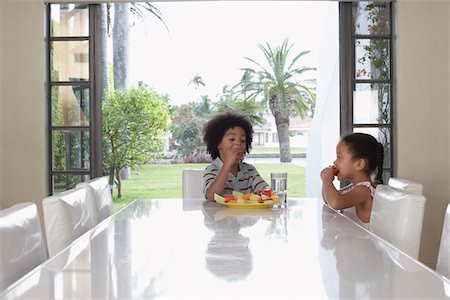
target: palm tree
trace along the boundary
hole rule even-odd
[[[197,89],[201,86],[205,86],[204,80],[203,79],[200,75],[196,74],[190,81],[188,85],[190,85],[192,83],[194,85],[195,89]]]
[[[254,99],[244,97],[244,98],[239,97],[232,89],[227,86],[224,86],[222,95],[216,105],[218,112],[233,111],[247,115],[251,119],[252,124],[257,125],[264,125],[266,121],[263,117],[264,109],[262,104]]]
[[[113,38],[112,40],[113,44],[113,56],[114,88],[119,90],[123,90],[130,87],[129,84],[129,47],[130,25],[128,12],[130,11],[130,3],[116,3],[114,6],[114,22],[112,34]]]
[[[235,87],[240,89],[240,93],[246,97],[253,99],[261,99],[268,107],[275,118],[280,148],[280,162],[291,162],[289,134],[289,129],[290,117],[297,114],[304,118],[308,113],[313,111],[316,99],[315,88],[315,80],[300,79],[305,72],[316,70],[316,68],[306,67],[297,67],[296,64],[300,58],[309,53],[311,51],[304,51],[296,55],[288,65],[287,61],[290,50],[294,44],[289,45],[287,38],[282,44],[274,49],[266,42],[266,46],[258,45],[265,57],[269,67],[266,67],[250,58],[244,58],[258,66],[258,70],[251,68],[243,68],[244,74],[241,80]]]
[[[168,30],[167,26],[163,19],[160,11],[149,2],[138,2],[134,3],[114,3],[114,22],[112,31],[113,49],[114,82],[114,88],[121,90],[125,89],[129,87],[129,28],[130,30],[129,11],[130,12],[137,16],[141,20],[145,20],[148,13],[154,16],[160,20]],[[110,20],[109,9],[107,19]]]
[[[195,115],[206,123],[206,121],[210,118],[214,111],[214,104],[211,100],[208,95],[204,95],[202,96],[201,97],[200,102],[190,102],[190,105]]]

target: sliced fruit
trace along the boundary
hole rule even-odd
[[[231,194],[224,194],[223,196],[225,200],[225,203],[231,202],[231,201],[235,200],[235,197]]]
[[[225,198],[215,193],[214,196],[214,201],[218,202],[219,203],[224,204],[225,202]]]
[[[238,191],[234,191],[233,189],[232,194],[232,195],[236,197],[240,197],[244,196],[244,194]]]
[[[272,195],[269,196],[265,195],[261,195],[262,200],[271,200],[272,199]]]
[[[338,176],[339,172],[340,171],[336,168],[333,168],[333,174],[334,176]]]
[[[248,200],[250,199],[252,195],[255,195],[250,193],[249,194],[245,194],[243,195],[243,199]]]
[[[272,193],[271,189],[265,189],[262,191],[262,195],[269,196],[273,195],[272,194]]]
[[[255,194],[251,194],[250,198],[249,199],[249,200],[258,202],[261,198],[260,196]]]
[[[276,195],[273,195],[272,198],[275,204],[276,203],[280,203],[281,202],[280,198]]]

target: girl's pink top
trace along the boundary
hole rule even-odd
[[[366,223],[360,220],[356,212],[355,206],[353,206],[340,211],[342,212],[342,213],[360,225],[367,229],[369,229],[369,223]],[[373,200],[375,189],[369,181],[363,181],[365,182],[360,182],[356,184],[350,184],[346,186],[339,191],[342,195],[347,193],[351,191],[355,188],[359,186],[364,186],[370,189],[371,196]]]

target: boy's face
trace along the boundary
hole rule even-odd
[[[240,127],[236,126],[235,127],[228,129],[225,133],[221,141],[218,146],[219,154],[222,161],[233,158],[237,164],[243,158],[246,151],[246,135],[244,129]]]

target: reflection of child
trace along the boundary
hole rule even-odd
[[[321,246],[318,250],[320,266],[322,271],[324,284],[328,298],[335,299],[360,299],[364,298],[387,299],[386,289],[381,288],[387,283],[384,282],[387,277],[382,275],[388,270],[383,270],[383,256],[382,251],[377,244],[377,239],[372,238],[371,234],[362,230],[355,230],[355,226],[340,216],[332,212],[327,206],[323,206],[322,213],[322,225],[323,235],[321,241]],[[330,252],[334,253],[337,274],[335,273],[331,263]]]
[[[217,215],[228,210],[219,208],[209,201],[205,201],[203,204],[204,223],[206,227],[214,232],[214,235],[208,243],[205,257],[207,269],[216,276],[227,281],[233,282],[245,279],[251,273],[253,266],[253,259],[250,246],[249,248],[250,239],[239,232],[243,228],[250,227],[257,223],[260,217],[251,217],[238,219],[236,216],[227,216],[225,213],[221,219]]]
[[[381,175],[382,176],[384,153],[382,144],[377,141],[373,136],[362,133],[354,133],[344,137],[338,144],[336,148],[337,157],[333,165],[322,170],[321,177],[323,182],[322,191],[323,196],[326,203],[335,209],[340,210],[345,209],[344,213],[367,228],[369,223],[372,204],[376,183],[382,183]],[[348,179],[352,183],[339,190],[334,187],[333,182],[335,176],[340,180]],[[376,169],[377,171],[375,182],[372,181],[371,175]]]
[[[213,200],[215,193],[220,194],[230,194],[234,190],[244,193],[258,193],[263,189],[269,187],[252,165],[242,162],[245,154],[248,153],[251,147],[253,130],[250,120],[245,116],[237,113],[226,112],[217,115],[209,121],[207,123],[204,128],[204,141],[211,156],[214,160],[213,163],[206,167],[204,174],[204,195],[209,200]]]

